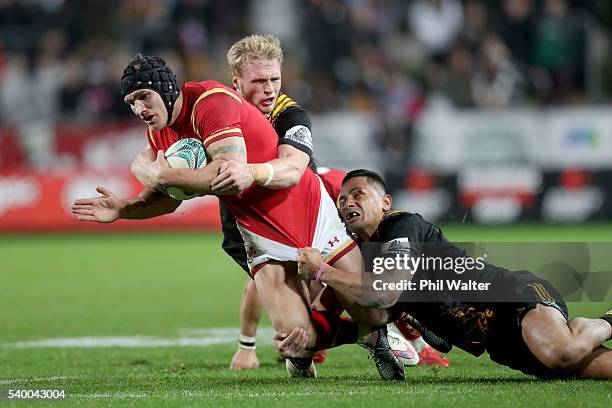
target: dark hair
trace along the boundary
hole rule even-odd
[[[369,183],[372,183],[381,190],[383,194],[386,194],[386,186],[384,181],[381,176],[377,173],[369,170],[363,169],[359,169],[350,171],[346,174],[342,181],[342,186],[349,180],[353,178],[360,177],[366,177]]]

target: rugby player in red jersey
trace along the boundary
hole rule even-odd
[[[227,61],[232,73],[232,83],[235,90],[263,113],[274,128],[279,138],[279,153],[282,158],[276,161],[275,172],[269,187],[275,189],[291,187],[299,180],[300,173],[296,170],[303,167],[302,162],[308,161],[308,167],[318,174],[331,198],[336,202],[343,178],[346,173],[340,170],[318,167],[313,156],[313,140],[311,130],[311,121],[307,111],[302,108],[299,104],[281,91],[283,54],[279,38],[268,35],[250,35],[239,40],[230,47],[227,56]],[[240,329],[239,346],[231,361],[230,369],[246,369],[259,367],[259,363],[256,354],[255,337],[263,306],[252,279],[248,279],[244,289],[240,310]],[[236,187],[241,192],[253,183],[253,175],[246,163],[227,161],[212,184],[214,193],[223,193],[224,189]],[[248,272],[244,244],[234,217],[225,206],[221,205],[221,217],[224,237],[222,247],[244,270]],[[397,327],[415,341],[419,341],[419,334],[401,324]],[[322,286],[311,281],[310,285],[313,296],[321,290]],[[323,350],[314,355],[315,362],[322,362],[326,358]],[[443,363],[447,359],[435,352],[431,352],[430,355]],[[428,350],[424,349],[422,361],[433,362],[432,358],[426,356]]]
[[[232,73],[232,83],[235,90],[264,114],[278,135],[279,153],[280,158],[276,163],[273,177],[268,188],[277,189],[292,187],[298,182],[305,162],[312,171],[319,172],[313,156],[313,143],[311,131],[311,122],[308,112],[287,95],[281,93],[283,53],[279,39],[273,36],[256,34],[242,38],[231,46],[227,54],[227,61]],[[255,338],[258,325],[263,309],[263,303],[258,293],[253,279],[247,279],[240,307],[240,333],[238,349],[232,358],[229,368],[238,370],[258,367]],[[243,240],[236,224],[236,219],[222,203],[220,207],[223,233],[224,236],[222,246],[226,253],[248,273],[247,258]],[[228,161],[221,169],[220,173],[211,184],[214,193],[223,193],[224,190],[236,187],[241,191],[253,184],[253,173],[245,162]],[[329,179],[319,174],[327,190],[335,202]],[[322,362],[325,357],[324,351],[319,351],[313,357],[316,362]],[[338,191],[341,183],[341,177],[336,184]],[[318,292],[317,287],[312,287],[311,291]]]
[[[158,152],[156,159],[148,168],[146,185],[155,187],[144,189],[138,197],[120,200],[104,187],[97,188],[103,197],[76,200],[72,208],[81,221],[111,222],[120,218],[131,219],[149,218],[174,211],[180,203],[161,193],[168,185],[204,195],[214,193],[211,184],[228,160],[248,163],[255,183],[237,195],[238,189],[225,190],[219,198],[235,217],[245,244],[248,265],[273,325],[278,332],[290,334],[295,327],[305,328],[308,334],[308,347],[312,350],[324,349],[355,340],[337,338],[328,316],[309,310],[307,284],[297,278],[296,252],[298,247],[311,246],[318,248],[330,263],[347,270],[359,271],[360,254],[338,217],[335,205],[325,190],[319,178],[304,164],[301,176],[294,187],[277,190],[270,189],[278,159],[278,137],[264,115],[233,90],[215,81],[188,82],[179,89],[174,74],[161,58],[138,55],[125,69],[121,83],[124,100],[149,127],[148,138],[151,149]],[[163,152],[179,138],[196,138],[202,141],[210,161],[203,169],[170,169]],[[380,362],[390,367],[386,379],[403,379],[403,370],[379,330],[370,349],[378,353],[377,368]],[[386,311],[361,307],[345,298],[339,298],[345,308],[359,323],[375,328],[390,319]],[[293,374],[314,376],[311,359],[292,360]]]

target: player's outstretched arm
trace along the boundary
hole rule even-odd
[[[243,191],[254,183],[272,189],[282,189],[291,187],[297,184],[308,166],[310,158],[306,153],[290,145],[284,144],[278,147],[278,158],[263,164],[248,164],[229,160],[220,167],[219,175],[212,181],[211,186],[213,193],[223,194],[227,191],[232,191],[234,190]]]
[[[398,301],[402,291],[392,290],[383,284],[411,280],[412,276],[409,269],[399,269],[391,268],[380,274],[351,272],[336,268],[325,263],[319,251],[313,248],[298,249],[298,273],[305,279],[317,279],[321,282],[325,283],[360,306],[384,309],[392,306]]]
[[[79,221],[87,221],[103,223],[110,223],[120,219],[144,219],[158,216],[173,212],[182,203],[164,195],[160,192],[152,189],[146,188],[142,190],[138,197],[127,199],[119,199],[109,190],[104,187],[97,187],[96,191],[102,195],[98,197],[84,198],[75,200],[71,207],[72,212],[76,215]]]
[[[72,213],[76,215],[79,221],[88,221],[104,223],[110,223],[119,219],[120,214],[120,210],[125,205],[124,201],[118,198],[109,190],[104,187],[97,187],[96,191],[102,195],[98,197],[76,199],[71,206]]]
[[[138,197],[124,200],[124,205],[120,212],[120,218],[135,220],[152,218],[174,212],[180,205],[182,201],[176,200],[168,196],[157,190],[150,188],[145,188],[140,193]]]

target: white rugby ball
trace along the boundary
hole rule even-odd
[[[394,355],[402,362],[404,366],[414,366],[418,365],[419,361],[419,357],[418,353],[409,341],[405,339],[402,335],[392,330],[388,330],[387,337],[389,344]]]
[[[165,156],[171,168],[183,168],[198,169],[206,166],[206,153],[203,145],[200,140],[193,138],[186,138],[178,141],[172,145],[165,151]],[[175,187],[167,187],[166,192],[171,198],[178,200],[189,200],[200,195],[197,193],[187,192]]]

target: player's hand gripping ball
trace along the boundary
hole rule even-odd
[[[205,166],[207,162],[205,149],[201,141],[194,138],[186,138],[178,141],[169,147],[165,153],[165,157],[171,168],[182,168],[199,169]],[[175,187],[170,186],[165,189],[167,194],[171,197],[177,200],[188,200],[198,196],[198,193],[187,192]]]

